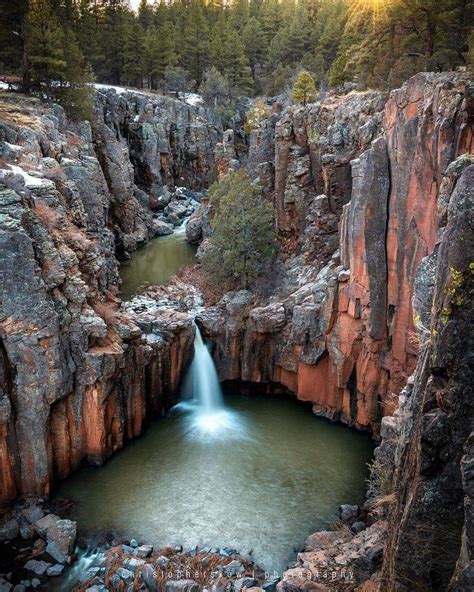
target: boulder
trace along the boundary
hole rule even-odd
[[[149,545],[140,545],[136,550],[136,555],[141,558],[147,558],[152,554],[153,550],[153,546]]]
[[[357,517],[359,510],[359,506],[355,505],[344,504],[339,506],[339,511],[338,509],[340,519],[347,522]]]
[[[118,568],[116,573],[119,577],[120,578],[126,582],[130,582],[134,579],[134,575],[133,572],[125,568],[121,567],[119,568]]]
[[[40,506],[33,503],[31,503],[22,509],[21,513],[24,518],[31,524],[41,519],[44,515],[44,513]]]
[[[64,569],[64,565],[63,565],[59,563],[57,564],[52,566],[48,568],[46,572],[48,576],[52,577],[61,575]]]
[[[43,575],[52,564],[44,561],[32,560],[28,560],[24,567],[28,570],[32,572],[37,575]]]
[[[194,580],[186,579],[181,580],[173,580],[167,582],[165,588],[165,592],[199,592],[199,586]]]
[[[145,564],[141,572],[141,578],[143,582],[147,587],[147,588],[153,592],[158,592],[160,589],[156,582],[157,577],[157,573],[153,566],[149,564]]]
[[[256,583],[255,579],[251,577],[244,577],[236,580],[235,579],[234,585],[234,589],[236,592],[240,592],[244,590],[248,590],[248,589],[253,587]]]
[[[153,226],[154,234],[157,236],[161,236],[168,235],[173,233],[174,229],[173,225],[161,220],[157,219],[156,218],[153,222]]]
[[[60,519],[59,517],[53,514],[49,514],[39,519],[34,522],[34,527],[38,535],[42,537],[42,538],[46,538],[47,533],[48,529]]]
[[[74,550],[74,545],[76,537],[76,523],[70,520],[61,520],[48,530],[46,552],[60,563],[65,563]]]
[[[4,578],[0,577],[0,592],[10,592],[12,589],[12,584],[6,580]]]
[[[164,556],[159,556],[156,561],[155,564],[155,565],[159,567],[163,567],[167,565],[169,562],[170,561],[168,557]]]
[[[350,533],[345,531],[319,531],[309,536],[305,544],[306,551],[316,551],[332,547],[338,542],[347,542],[351,537]]]
[[[245,571],[245,568],[241,562],[236,560],[233,560],[228,564],[223,567],[223,570],[227,577],[234,577],[241,574]]]
[[[276,590],[278,582],[280,581],[280,578],[275,576],[267,579],[265,581],[262,585],[261,588],[267,592],[273,592]]]
[[[12,540],[19,536],[19,524],[15,519],[11,519],[4,522],[0,528],[0,542],[7,542]]]

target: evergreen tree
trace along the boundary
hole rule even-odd
[[[11,72],[18,71],[21,69],[25,46],[25,31],[27,8],[27,0],[15,0],[10,2],[4,2],[2,5],[2,26],[0,26],[0,69]]]
[[[212,223],[213,232],[209,240],[209,247],[203,258],[203,264],[212,281],[218,284],[223,282],[237,287],[248,288],[255,284],[256,279],[263,274],[274,253],[273,207],[269,203],[263,200],[258,189],[254,186],[246,173],[242,170],[235,172],[231,172],[219,183],[214,184],[210,191],[210,200],[216,214]]]
[[[94,81],[92,69],[85,59],[76,40],[74,32],[70,29],[66,29],[64,36],[64,43],[63,50],[66,61],[66,68],[63,77],[55,90],[55,98],[64,108],[68,116],[74,120],[91,120],[93,113],[92,105],[93,99],[94,89],[91,83]]]
[[[63,51],[64,41],[63,31],[56,16],[53,11],[49,0],[30,0],[26,26],[27,36],[26,50],[27,58],[23,75],[25,89],[31,90],[40,90],[49,99],[53,99],[55,95],[55,82],[63,78],[66,71],[67,66]]]
[[[25,67],[23,77],[25,86],[28,90],[36,92],[50,100],[56,101],[62,104],[69,116],[77,119],[90,117],[92,108],[92,90],[90,83],[93,78],[89,68],[85,61],[75,37],[74,32],[70,29],[63,30],[53,10],[49,0],[30,0],[29,9],[27,17],[27,42]]]
[[[317,95],[314,78],[312,77],[310,73],[306,71],[302,71],[297,78],[293,88],[292,95],[292,100],[297,103],[305,105],[309,102],[314,101]]]
[[[213,65],[210,69],[205,72],[202,83],[199,88],[199,92],[203,97],[206,103],[210,106],[217,106],[224,103],[231,96],[231,90],[229,82],[226,77],[219,72]]]
[[[242,41],[247,59],[254,75],[255,75],[255,68],[257,64],[263,60],[266,48],[263,30],[259,22],[255,17],[251,17],[248,21],[242,32]]]
[[[191,92],[195,89],[196,83],[192,78],[191,73],[179,66],[172,66],[170,65],[165,68],[162,85],[164,90],[178,92],[178,96],[180,92]]]
[[[123,63],[122,80],[126,83],[139,88],[143,87],[143,77],[145,74],[145,35],[142,27],[138,20],[133,20],[128,28],[124,41]]]
[[[362,87],[388,88],[398,86],[408,77],[421,70],[441,71],[454,69],[470,60],[469,39],[473,28],[474,0],[396,0],[373,2],[354,0],[238,0],[225,4],[219,0],[177,0],[169,3],[141,0],[136,13],[130,9],[129,0],[30,0],[4,0],[0,30],[0,66],[5,73],[23,73],[26,86],[37,86],[40,79],[45,96],[52,97],[54,92],[49,81],[62,79],[68,67],[64,35],[72,32],[76,43],[99,81],[104,83],[141,85],[144,77],[151,88],[161,86],[166,69],[178,66],[191,74],[198,87],[212,65],[227,79],[234,94],[247,95],[255,91],[274,94],[285,89],[294,72],[305,70],[311,72],[319,83],[337,86],[347,81],[355,81]]]

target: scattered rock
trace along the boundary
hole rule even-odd
[[[130,542],[130,547],[134,548],[134,549],[138,547],[139,545],[137,541],[135,540],[137,539],[131,539]]]
[[[339,506],[339,515],[340,519],[346,522],[356,518],[359,512],[359,506],[355,505],[344,504]]]
[[[32,524],[39,520],[43,517],[44,513],[40,506],[34,504],[30,504],[23,508],[21,512],[22,516],[31,524]]]
[[[125,568],[121,567],[117,570],[116,574],[123,580],[127,582],[133,581],[134,577],[134,576],[133,572]]]
[[[156,566],[162,567],[168,564],[170,560],[169,559],[168,557],[164,556],[159,556],[155,563]]]
[[[365,529],[367,525],[362,521],[355,521],[351,526],[351,530],[352,528],[353,532],[358,533]]]
[[[58,564],[57,564],[48,568],[46,574],[51,577],[56,576],[57,576],[61,575],[64,569],[64,565]]]
[[[222,568],[227,577],[231,577],[236,576],[244,572],[246,570],[245,569],[241,562],[236,560],[234,560]]]
[[[13,587],[11,583],[7,582],[5,579],[0,577],[0,592],[10,592],[12,588]]]
[[[199,592],[199,585],[195,581],[188,579],[182,579],[184,580],[168,581],[165,587],[165,592]]]
[[[32,559],[34,560],[29,560],[25,565],[25,569],[31,571],[37,575],[43,575],[52,564],[44,561],[40,561],[36,560]]]
[[[156,583],[157,573],[155,569],[149,564],[145,564],[141,572],[141,576],[142,580],[148,588],[154,592],[158,592],[159,588]]]
[[[235,580],[234,585],[234,591],[239,592],[246,588],[247,590],[252,587],[255,586],[256,582],[255,578],[249,577],[245,577]]]
[[[261,588],[267,592],[274,592],[280,579],[279,577],[272,577],[274,578],[269,578],[262,584]]]
[[[24,523],[20,524],[20,536],[25,540],[29,539],[33,537],[35,533],[34,527],[30,524],[24,522]]]
[[[141,545],[136,549],[136,553],[138,557],[143,558],[147,558],[152,554],[153,550],[153,546],[149,545]]]
[[[134,572],[135,572],[140,568],[145,565],[145,561],[144,560],[135,558],[132,558],[128,560],[127,559],[126,564],[127,568]]]

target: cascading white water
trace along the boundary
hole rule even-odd
[[[209,351],[204,342],[199,327],[195,324],[194,357],[192,365],[193,387],[193,397],[203,411],[209,414],[221,409],[223,405],[222,393],[214,363]]]
[[[238,415],[225,407],[216,368],[211,355],[202,337],[199,327],[195,324],[194,357],[191,365],[182,387],[182,398],[188,401],[180,404],[177,407],[191,412],[189,417],[188,436],[194,439],[207,440],[240,438],[245,435],[244,423]],[[189,404],[189,399],[193,400]]]

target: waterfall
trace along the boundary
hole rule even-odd
[[[239,414],[227,408],[224,403],[216,369],[214,362],[197,325],[195,323],[194,357],[186,377],[183,383],[181,394],[183,402],[176,406],[180,410],[190,412],[188,417],[187,426],[188,437],[194,440],[206,441],[235,439],[245,437],[246,432],[245,423]]]
[[[192,385],[193,391],[193,397],[203,412],[209,414],[223,408],[223,401],[221,389],[214,363],[209,351],[204,342],[200,330],[195,324],[194,357],[191,370],[193,381]]]

